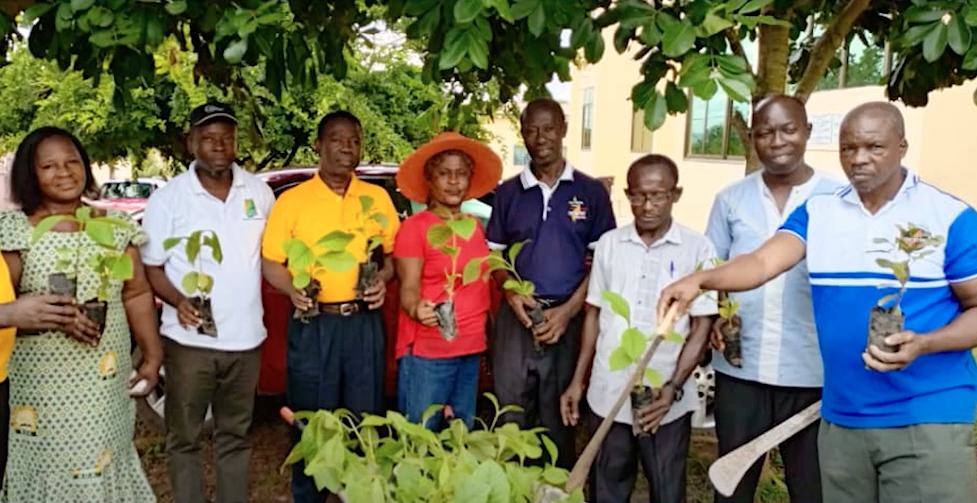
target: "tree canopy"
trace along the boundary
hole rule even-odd
[[[461,113],[490,114],[525,88],[528,96],[541,95],[553,75],[569,80],[571,63],[600,61],[605,49],[601,30],[612,29],[614,50],[625,52],[630,46],[642,72],[630,96],[652,130],[662,125],[667,114],[686,111],[688,91],[706,100],[720,88],[733,100],[746,102],[769,93],[792,92],[804,101],[815,90],[843,43],[855,33],[864,34],[880,47],[889,42],[895,63],[885,80],[888,97],[911,106],[925,105],[930,90],[956,85],[977,75],[977,49],[972,32],[977,23],[977,1],[875,0],[674,0],[353,0],[338,3],[314,0],[209,0],[201,3],[182,0],[16,0],[3,3],[8,43],[17,35],[11,24],[17,14],[34,23],[28,45],[34,55],[77,70],[96,84],[106,68],[115,82],[114,102],[121,106],[138,98],[136,91],[154,81],[158,63],[153,54],[171,36],[184,50],[194,52],[193,78],[204,78],[220,89],[249,89],[249,77],[277,102],[286,102],[286,90],[296,96],[315,88],[325,75],[341,81],[350,74],[357,44],[381,22],[403,28],[409,41],[423,53],[423,81],[443,84],[452,95],[454,128]],[[757,40],[757,61],[749,61],[742,40]],[[738,116],[737,129],[746,132],[746,118]],[[569,44],[562,43],[563,32],[570,31]]]

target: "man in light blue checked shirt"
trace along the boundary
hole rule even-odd
[[[729,295],[739,304],[738,313],[742,322],[741,338],[742,360],[737,367],[724,357],[724,342],[718,330],[721,318],[713,332],[713,365],[716,371],[715,414],[719,456],[726,454],[820,399],[823,380],[822,365],[815,328],[806,264],[802,261],[787,272],[757,289]],[[763,169],[727,187],[716,196],[705,234],[713,243],[719,257],[725,260],[754,251],[776,232],[793,210],[814,194],[830,193],[844,184],[814,170],[806,164],[804,157],[811,130],[803,103],[795,98],[776,94],[761,101],[754,108],[752,140]],[[817,425],[813,425],[779,446],[786,470],[786,480],[792,502],[818,502],[822,501],[817,446]],[[763,459],[754,464],[729,498],[716,493],[715,502],[753,502]]]

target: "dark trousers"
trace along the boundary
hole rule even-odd
[[[290,318],[288,326],[287,357],[287,390],[289,406],[295,411],[334,410],[338,408],[345,408],[356,414],[366,413],[381,414],[383,407],[384,339],[382,319],[379,311],[369,311],[346,316],[327,314],[320,315],[306,324]],[[304,474],[304,462],[298,462],[292,466],[292,489],[294,502],[298,503],[322,501],[326,493],[317,489],[312,478]],[[293,442],[298,443],[301,435],[293,429]]]
[[[4,421],[0,425],[0,481],[4,477],[8,456],[9,431],[10,423],[10,413],[9,398],[10,388],[9,379],[0,382],[0,421]]]
[[[819,400],[821,396],[821,388],[799,388],[774,386],[739,379],[716,372],[715,407],[716,431],[718,442],[718,455],[722,456],[751,440]],[[814,423],[782,443],[778,448],[784,462],[786,483],[791,501],[797,503],[817,503],[822,501],[822,493],[817,444],[818,432],[818,423]],[[762,456],[746,473],[733,495],[727,498],[716,492],[715,503],[753,502],[764,459]]]
[[[661,426],[655,434],[637,437],[633,435],[631,425],[615,422],[610,429],[591,468],[588,483],[589,501],[593,503],[618,503],[630,501],[630,496],[635,484],[638,461],[640,461],[649,484],[649,501],[653,503],[674,503],[686,501],[686,462],[691,436],[691,412],[676,420]],[[590,436],[595,433],[603,419],[592,412],[588,412]]]
[[[177,503],[206,501],[200,452],[202,427],[208,407],[212,407],[214,420],[214,438],[217,479],[217,503],[248,502],[248,486],[251,446],[247,435],[253,417],[254,401],[260,364],[260,347],[246,351],[232,352],[185,346],[165,337],[166,398],[165,405],[167,463],[174,499]]]
[[[507,413],[503,420],[517,423],[523,430],[539,426],[547,428],[546,435],[556,444],[558,452],[557,467],[571,469],[576,459],[574,429],[563,425],[560,410],[560,397],[572,378],[577,359],[582,318],[580,313],[570,321],[565,333],[555,345],[544,345],[541,354],[534,350],[532,332],[521,324],[508,304],[503,302],[498,314],[494,339],[491,345],[491,356],[494,390],[501,405],[516,404],[524,411]]]

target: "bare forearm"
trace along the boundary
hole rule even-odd
[[[409,317],[414,318],[416,317],[417,306],[421,299],[420,289],[419,286],[405,284],[401,287],[400,294],[401,307]]]
[[[589,281],[589,272],[582,280],[570,298],[566,303],[570,312],[571,316],[575,316],[583,307],[585,302]]]
[[[290,295],[295,289],[292,283],[292,276],[284,264],[279,263],[266,259],[262,259],[262,272],[266,281],[279,291],[286,295]]]
[[[702,289],[734,292],[751,290],[760,286],[776,274],[768,271],[763,261],[753,253],[738,256],[726,263],[713,269],[704,270],[694,274],[701,280]]]
[[[582,384],[589,380],[589,376],[595,352],[597,338],[599,331],[599,317],[600,309],[589,305],[585,307],[586,312],[582,328],[580,347],[579,353],[573,377],[573,381]]]
[[[13,302],[0,304],[0,327],[6,328],[15,326],[13,312],[13,303]]]
[[[157,315],[152,292],[148,290],[127,297],[123,304],[134,340],[144,356],[144,361],[156,365],[161,364],[163,355],[162,345],[158,329]]]
[[[712,323],[711,317],[697,317],[691,318],[691,325],[690,334],[684,344],[677,363],[670,380],[677,385],[680,386],[686,381],[702,359],[703,354],[707,347],[709,333]]]
[[[968,350],[977,346],[977,307],[971,307],[959,315],[949,324],[922,337],[923,349],[924,354],[952,351]]]
[[[163,267],[153,266],[146,266],[146,275],[154,293],[165,302],[174,307],[179,306],[185,299],[185,295],[175,287],[166,275]]]
[[[387,254],[384,258],[383,266],[378,273],[378,277],[382,282],[387,283],[391,281],[394,278],[395,272],[394,264],[391,255]]]

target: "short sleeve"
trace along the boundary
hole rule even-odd
[[[810,199],[796,208],[791,214],[785,222],[778,230],[778,232],[786,232],[794,235],[802,241],[806,243],[808,221],[809,217],[808,212],[808,206]]]
[[[944,273],[948,281],[954,283],[977,279],[977,212],[969,206],[955,218],[948,231],[945,250]]]
[[[142,226],[129,214],[123,211],[112,211],[106,214],[124,221],[127,225],[121,231],[120,240],[117,244],[121,249],[131,245],[139,248],[147,242],[147,235]]]
[[[390,254],[394,252],[395,242],[395,238],[398,232],[400,225],[399,215],[394,206],[392,201],[387,193],[384,190],[379,198],[379,209],[382,214],[386,216],[387,224],[381,231],[383,238],[383,246],[385,254]]]
[[[282,245],[291,237],[294,215],[292,215],[289,207],[290,193],[285,193],[274,203],[268,216],[262,238],[262,255],[265,259],[279,263],[283,263],[288,259]]]
[[[706,236],[714,246],[717,256],[724,260],[728,260],[732,241],[728,216],[729,208],[721,194],[716,196],[710,212],[705,233]]]
[[[424,245],[426,241],[426,231],[425,227],[418,217],[422,214],[418,214],[404,221],[397,232],[393,252],[395,258],[423,258],[424,254]]]
[[[20,210],[13,210],[0,212],[0,250],[5,251],[19,251],[29,249],[31,237],[32,227],[29,222],[26,215]]]
[[[690,308],[690,316],[710,316],[718,313],[718,299],[715,291],[706,291],[695,299]],[[703,264],[704,269],[713,267],[714,260],[717,256],[714,246],[708,239],[703,239],[696,251],[696,264]]]
[[[508,235],[505,231],[505,211],[506,205],[505,201],[504,190],[499,190],[493,199],[492,209],[485,233],[487,242],[490,249],[501,250],[506,249],[509,243]],[[504,184],[500,189],[505,188]]]
[[[597,182],[600,189],[596,198],[598,203],[594,209],[594,220],[588,242],[588,249],[594,250],[598,241],[602,235],[616,227],[616,221],[614,215],[609,193],[601,182]]]
[[[602,294],[607,288],[607,280],[609,273],[611,258],[609,255],[611,251],[611,247],[609,244],[610,236],[606,234],[603,238],[599,239],[595,247],[592,265],[590,272],[586,299],[586,303],[599,308],[602,304]]]
[[[140,249],[142,259],[145,264],[151,266],[160,266],[164,264],[168,257],[163,245],[164,240],[173,235],[173,217],[166,204],[159,196],[160,191],[150,196],[145,209],[142,222],[147,239]]]

